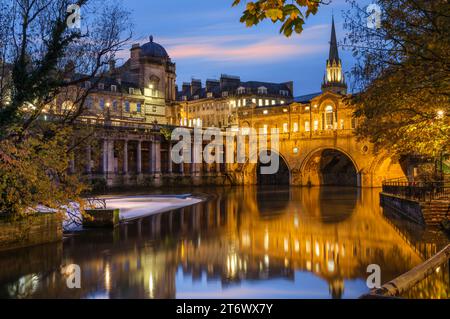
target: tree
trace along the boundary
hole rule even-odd
[[[357,134],[363,138],[368,138],[377,145],[390,150],[393,154],[402,155],[410,154],[431,157],[436,157],[450,150],[450,37],[450,3],[446,0],[375,0],[375,11],[371,12],[354,0],[348,0],[351,7],[347,13],[345,26],[349,32],[345,44],[350,47],[358,62],[351,71],[356,93],[348,101],[355,106],[358,123]],[[370,17],[380,20],[378,25],[367,22]]]
[[[84,112],[91,89],[83,84],[90,80],[93,85],[101,80],[109,64],[114,60],[117,53],[131,36],[128,14],[118,2],[91,0],[1,0],[0,5],[0,207],[0,213],[15,216],[23,214],[40,204],[57,209],[71,201],[76,200],[85,187],[79,178],[68,174],[69,161],[75,149],[74,140],[76,119]],[[81,28],[73,28],[78,20],[78,7],[81,13]],[[62,101],[70,101],[70,107],[67,102],[60,113],[58,107]]]
[[[274,23],[283,23],[279,31],[288,37],[291,36],[294,31],[298,34],[302,33],[306,20],[311,14],[315,15],[318,11],[320,5],[329,4],[331,1],[315,0],[297,0],[293,1],[279,0],[259,0],[247,2],[245,11],[244,11],[240,21],[250,27],[258,24],[264,20],[269,19]],[[238,5],[243,1],[239,0],[234,0],[233,7]]]

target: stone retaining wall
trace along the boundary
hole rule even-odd
[[[384,193],[380,193],[380,204],[382,207],[386,207],[394,210],[401,215],[415,222],[420,224],[425,225],[425,221],[420,203],[415,201],[402,198],[392,195]]]
[[[19,219],[21,220],[12,221],[4,218],[0,220],[0,251],[2,251],[48,243],[55,242],[62,240],[63,231],[62,226],[62,218],[59,214],[49,213],[48,214],[38,213]]]

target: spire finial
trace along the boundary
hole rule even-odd
[[[330,62],[335,61],[336,61],[337,64],[339,60],[338,46],[337,43],[335,26],[334,17],[333,15],[332,20],[332,26],[330,43],[330,47],[329,58]]]
[[[153,42],[153,35],[150,35],[149,40],[150,38],[150,42]]]

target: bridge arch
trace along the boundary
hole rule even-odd
[[[253,176],[254,184],[259,185],[277,185],[288,186],[291,184],[292,172],[291,167],[287,158],[280,151],[276,151],[264,149],[258,150],[257,163],[253,163],[247,162],[245,172],[246,170],[247,174]],[[269,154],[274,153],[278,155],[279,161],[279,168],[275,174],[265,175],[261,173],[261,168],[269,165],[270,167],[271,163],[267,164],[263,164],[260,160],[260,154],[265,153]],[[250,156],[250,158],[254,158],[254,156]]]
[[[335,185],[360,187],[362,183],[361,180],[361,168],[360,166],[351,154],[340,148],[334,147],[323,146],[310,151],[305,157],[300,167],[300,172],[302,176],[302,184],[309,186],[320,186]]]

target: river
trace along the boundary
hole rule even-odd
[[[369,275],[367,267],[374,264],[380,266],[382,284],[407,271],[433,255],[448,243],[448,238],[438,231],[427,230],[399,219],[379,207],[379,189],[322,188],[209,188],[185,190],[206,198],[204,202],[191,207],[148,217],[121,225],[114,230],[88,230],[66,234],[63,242],[13,251],[0,254],[0,298],[232,298],[236,299],[255,298],[356,298],[369,291],[366,281]],[[413,289],[405,298],[449,298],[449,269],[442,269],[418,289]],[[79,265],[81,289],[67,287],[69,272],[67,266],[72,264]]]

